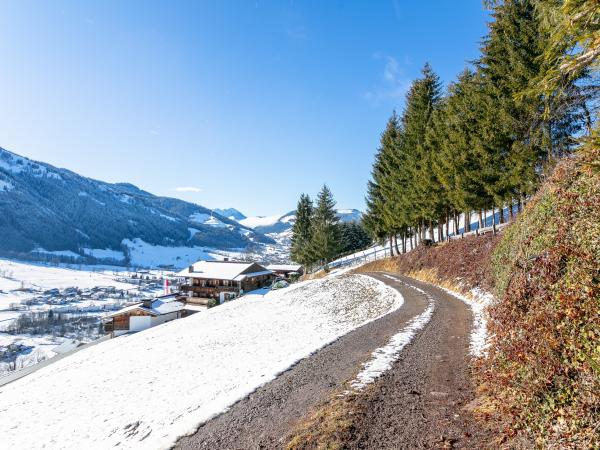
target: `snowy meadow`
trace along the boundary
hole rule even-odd
[[[170,447],[179,437],[194,431],[199,425],[220,413],[303,358],[348,332],[397,308],[402,304],[402,298],[397,291],[374,279],[361,275],[340,275],[299,283],[287,289],[248,295],[215,308],[132,335],[123,336],[80,351],[0,389],[0,447],[33,448],[105,448],[109,447],[154,449]]]

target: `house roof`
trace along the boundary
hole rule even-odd
[[[183,302],[177,301],[177,295],[170,295],[154,298],[150,304],[146,301],[129,306],[110,314],[105,317],[112,317],[120,315],[126,312],[138,309],[149,313],[149,314],[157,316],[179,311],[183,309],[185,305]]]
[[[269,270],[263,270],[265,271],[252,272],[238,275],[232,280],[237,281],[242,281],[247,278],[249,277],[253,277],[263,275],[268,275],[273,274],[273,272]]]
[[[198,261],[188,268],[179,272],[176,276],[190,278],[213,279],[240,281],[247,277],[273,273],[257,263],[237,262],[207,261]]]
[[[276,271],[283,271],[296,272],[302,269],[302,265],[296,264],[272,264],[265,267],[269,270]]]

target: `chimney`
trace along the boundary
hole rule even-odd
[[[194,268],[193,265],[190,265],[188,271],[189,269],[189,273],[193,273],[194,272]]]

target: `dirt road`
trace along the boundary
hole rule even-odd
[[[396,275],[369,274],[399,290],[406,301],[400,309],[349,333],[310,357],[303,360],[275,379],[236,404],[228,411],[202,425],[195,434],[181,439],[175,448],[184,449],[283,449],[296,425],[329,398],[342,390],[356,375],[375,349],[383,346],[414,317],[422,313],[428,306],[426,295],[409,286],[413,285],[423,289],[436,304],[432,319],[415,337],[392,368],[355,398],[355,410],[353,432],[345,437],[345,448],[401,449],[406,448],[477,448],[478,434],[471,417],[464,407],[473,398],[468,369],[468,349],[472,318],[468,307],[460,301],[435,287]]]

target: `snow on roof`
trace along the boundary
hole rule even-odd
[[[302,267],[301,265],[297,264],[272,264],[265,267],[268,269],[274,271],[299,271]]]
[[[201,305],[186,304],[184,308],[184,310],[195,311],[205,311],[207,308],[207,306]]]
[[[66,353],[75,349],[81,345],[81,342],[77,340],[69,339],[64,341],[60,344],[54,347],[53,347],[52,351],[59,354]]]
[[[138,303],[124,308],[108,315],[107,318],[117,316],[132,310],[139,309],[154,315],[162,315],[181,310],[184,306],[184,302],[176,301],[178,295],[172,294],[169,295],[160,297],[152,300],[151,307],[147,307],[144,302]]]
[[[181,271],[176,275],[180,277],[210,279],[235,280],[246,270],[256,263],[238,262],[206,261],[200,261],[192,264],[192,272],[189,268]]]
[[[242,281],[248,277],[252,277],[272,274],[273,272],[269,270],[255,272],[243,274],[237,276],[232,280],[237,281]]]
[[[162,300],[159,298],[152,303],[152,311],[157,314],[160,315],[178,311],[184,308],[184,303],[177,301],[173,301],[173,299],[168,299]]]

